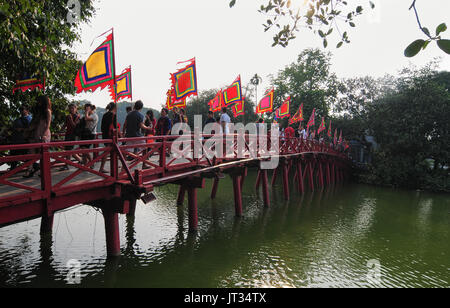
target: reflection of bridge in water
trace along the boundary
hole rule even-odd
[[[169,184],[180,185],[177,204],[182,206],[187,192],[188,197],[189,231],[196,231],[198,227],[197,190],[205,187],[205,179],[213,179],[211,198],[215,199],[221,176],[229,173],[233,182],[235,213],[239,218],[243,213],[242,190],[249,168],[258,168],[256,188],[262,188],[264,203],[266,207],[270,206],[268,170],[262,169],[261,164],[275,158],[279,161],[278,167],[272,170],[272,186],[281,176],[285,200],[290,198],[289,184],[293,181],[299,193],[304,193],[307,187],[311,190],[344,181],[350,168],[348,156],[325,144],[296,138],[279,140],[279,151],[273,152],[266,150],[252,151],[252,145],[259,142],[256,137],[236,135],[222,141],[224,149],[232,149],[222,158],[214,157],[210,159],[204,154],[194,159],[192,153],[196,143],[202,146],[208,141],[209,136],[195,140],[194,136],[184,136],[182,151],[188,158],[179,158],[170,154],[173,145],[179,146],[178,136],[101,140],[1,146],[0,153],[7,153],[12,150],[26,150],[38,154],[31,154],[0,157],[0,165],[18,161],[18,167],[0,174],[0,227],[41,217],[41,233],[52,233],[54,213],[81,204],[87,204],[101,209],[104,217],[107,249],[108,256],[120,255],[120,244],[118,214],[126,214],[132,218],[135,214],[136,200],[141,199],[146,203],[151,201],[154,187]],[[40,175],[27,179],[22,176],[25,170],[37,162],[40,166]],[[69,159],[75,154],[79,155],[86,154],[93,156],[93,160],[89,163],[82,165]],[[108,174],[96,171],[102,159],[107,159]],[[137,154],[133,152],[137,145],[123,145],[123,142],[138,142],[143,142]],[[88,149],[82,148],[71,150],[65,150],[68,146],[90,145]],[[65,164],[71,166],[71,170],[59,171],[60,167]],[[245,140],[243,152],[239,147]],[[267,142],[270,150],[270,137]]]

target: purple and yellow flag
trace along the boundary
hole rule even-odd
[[[110,87],[110,89],[109,89],[111,97],[114,102],[118,102],[122,99],[129,98],[132,102],[132,82],[131,65],[130,67],[124,70],[122,74],[116,77],[116,83],[114,87]]]
[[[93,92],[100,87],[102,89],[108,86],[112,88],[115,83],[115,72],[114,49],[114,37],[112,32],[107,38],[91,55],[77,73],[75,81],[76,92],[78,93],[91,91]]]

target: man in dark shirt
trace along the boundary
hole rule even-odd
[[[172,128],[172,123],[168,116],[168,110],[165,108],[164,107],[161,111],[161,116],[158,121],[156,127],[156,135],[159,136],[165,136],[169,135]]]
[[[25,136],[25,132],[29,127],[31,123],[32,119],[31,115],[29,114],[29,110],[27,106],[22,106],[20,109],[21,117],[13,122],[11,138],[11,144],[25,144],[29,142]],[[12,150],[10,153],[11,156],[24,155],[29,152],[26,150]],[[18,162],[11,162],[11,170],[15,169],[18,165]]]
[[[214,113],[211,111],[208,112],[208,117],[206,121],[205,122],[205,126],[212,123],[216,123],[216,120],[214,118]]]
[[[127,115],[126,120],[124,126],[125,138],[135,138],[142,137],[145,135],[141,132],[144,131],[145,132],[150,129],[144,124],[144,115],[140,112],[143,108],[143,104],[142,101],[137,101],[134,106],[134,110]],[[136,141],[127,142],[127,145],[132,145],[141,144],[145,143],[145,139]],[[135,154],[140,148],[135,148]]]

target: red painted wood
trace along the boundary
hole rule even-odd
[[[269,194],[268,177],[268,171],[266,170],[261,170],[262,181],[263,191],[263,198],[264,204],[266,208],[270,207],[270,198]]]
[[[107,209],[103,209],[102,211],[104,218],[105,223],[106,243],[107,253],[108,257],[115,257],[120,255],[120,243],[119,226],[119,222],[118,213],[114,213],[114,212]]]
[[[198,215],[197,194],[197,189],[192,187],[188,187],[188,200],[189,220],[189,230],[193,232],[197,231],[198,229]]]
[[[219,183],[219,181],[220,181],[218,177],[214,177],[212,190],[211,195],[211,199],[216,199]]]
[[[287,165],[285,165],[282,167],[283,175],[283,188],[284,196],[285,200],[289,200],[290,198],[289,180],[289,170]]]
[[[241,182],[241,176],[234,175],[232,176],[233,184],[234,197],[235,207],[235,213],[236,217],[242,217],[243,210],[242,207],[242,201]]]

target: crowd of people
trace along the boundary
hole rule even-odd
[[[137,146],[134,150],[135,155],[139,152],[139,145],[146,143],[152,143],[161,139],[148,138],[144,141],[142,137],[166,136],[170,135],[174,126],[179,123],[189,123],[185,110],[175,107],[170,114],[168,108],[162,108],[159,118],[157,120],[152,110],[147,111],[145,116],[142,112],[144,105],[142,101],[137,101],[133,107],[127,107],[127,115],[122,127],[117,120],[117,104],[111,103],[106,107],[106,111],[101,120],[101,139],[112,139],[114,130],[121,137],[129,138],[125,145]],[[51,142],[52,104],[48,96],[40,96],[32,110],[27,106],[21,106],[20,111],[20,117],[13,122],[10,144],[45,143]],[[65,135],[65,142],[80,141],[80,149],[89,149],[92,145],[92,140],[97,139],[97,129],[100,119],[96,112],[96,107],[90,103],[83,106],[84,112],[81,116],[75,104],[70,104],[63,128]],[[219,116],[215,117],[213,112],[209,111],[204,125],[217,123],[221,133],[229,134],[231,121],[227,108],[223,108]],[[314,134],[309,134],[301,125],[296,131],[291,125],[280,130],[281,139],[288,139],[296,137],[300,137],[306,140],[315,138]],[[89,164],[93,159],[89,153],[84,153],[80,155],[74,154],[65,159],[69,161],[73,159],[79,163],[85,165]],[[32,177],[39,169],[39,165],[36,163],[29,167],[24,177]],[[23,155],[29,153],[35,153],[39,150],[12,150],[10,155]],[[108,173],[105,167],[107,160],[106,155],[101,161],[99,172]],[[258,119],[256,125],[259,133],[261,126],[265,125],[263,119]],[[59,171],[69,170],[69,164],[65,164]],[[69,151],[74,150],[74,146],[68,145],[64,150]],[[17,161],[11,164],[12,169],[17,168]]]

